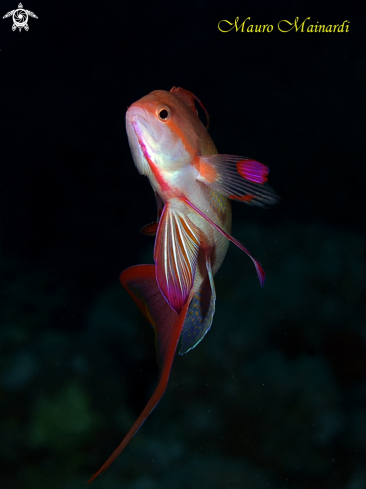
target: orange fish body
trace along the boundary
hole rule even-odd
[[[148,177],[154,190],[164,206],[163,224],[159,227],[163,238],[158,235],[154,254],[161,280],[159,282],[168,301],[177,312],[182,308],[192,288],[197,291],[206,275],[205,252],[210,255],[213,276],[219,268],[225,256],[228,246],[228,240],[218,231],[181,199],[183,195],[207,214],[216,224],[229,233],[231,229],[231,207],[228,199],[197,180],[199,173],[199,156],[214,155],[217,151],[213,142],[197,115],[193,99],[191,107],[178,95],[182,93],[190,100],[182,89],[175,89],[173,93],[160,90],[153,92],[131,105],[126,116],[128,136],[135,163],[140,172]],[[181,258],[187,265],[187,270],[183,270],[180,278],[185,286],[175,294],[169,292],[165,274],[169,274],[168,267],[175,267],[174,263],[164,263],[164,260],[174,259],[173,241],[166,246],[165,233],[177,234],[178,239],[183,239],[178,229],[180,218],[189,224],[194,248],[192,256],[188,253],[181,254]],[[145,134],[149,131],[143,129],[147,127],[155,129],[156,140],[152,140]],[[158,114],[163,111],[167,111],[167,117],[162,120]],[[145,155],[141,150],[141,140],[143,140]],[[207,165],[207,175],[211,168]],[[167,257],[161,256],[165,250]],[[193,284],[193,270],[195,279]]]
[[[142,230],[145,234],[156,235],[154,254],[155,265],[141,265],[129,268],[120,274],[121,282],[155,330],[156,337],[157,359],[160,370],[158,385],[147,405],[121,443],[100,469],[89,482],[106,470],[123,450],[161,399],[166,387],[178,341],[181,337],[180,355],[186,353],[200,342],[210,328],[214,314],[216,297],[213,277],[220,267],[225,257],[230,240],[250,256],[256,268],[262,286],[266,275],[261,266],[243,245],[229,234],[231,230],[231,199],[256,205],[272,204],[277,200],[274,192],[266,183],[269,170],[265,165],[250,159],[231,155],[219,155],[211,138],[198,117],[195,102],[199,103],[208,115],[200,101],[190,91],[173,87],[170,92],[160,90],[152,92],[130,106],[126,115],[126,128],[133,159],[139,172],[148,177],[155,192],[158,210],[157,222],[149,225]]]

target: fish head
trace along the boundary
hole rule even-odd
[[[155,179],[157,172],[168,184],[177,183],[178,175],[182,176],[182,170],[188,172],[192,169],[191,162],[197,152],[200,131],[205,130],[199,119],[189,106],[173,93],[161,90],[157,90],[147,95],[131,105],[128,109],[126,115],[126,128],[130,147],[134,162],[139,172],[144,175],[148,176],[154,188],[160,192]]]

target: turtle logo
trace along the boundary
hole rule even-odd
[[[28,10],[23,9],[23,5],[19,2],[18,8],[9,12],[3,16],[3,19],[7,18],[11,16],[13,17],[13,21],[12,30],[15,31],[17,27],[18,27],[20,32],[23,27],[27,32],[29,29],[28,22],[28,18],[29,16],[37,19],[39,18],[32,12]]]

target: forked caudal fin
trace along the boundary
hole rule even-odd
[[[184,196],[181,199],[202,217],[205,219],[216,229],[224,236],[232,242],[249,256],[253,262],[255,266],[261,286],[264,286],[266,274],[261,265],[251,254],[238,240],[227,233],[216,224]]]
[[[120,274],[120,281],[146,318],[153,327],[155,331],[157,355],[157,361],[159,365],[159,377],[158,384],[152,396],[144,409],[120,444],[98,471],[91,478],[88,482],[88,484],[105,471],[115,460],[125,448],[150,414],[156,406],[163,395],[167,385],[172,364],[178,341],[187,312],[190,300],[190,296],[184,305],[179,315],[170,307],[161,293],[156,281],[154,265],[139,265],[127,269]]]

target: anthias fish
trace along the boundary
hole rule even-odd
[[[229,234],[231,230],[231,210],[230,199],[249,204],[263,206],[277,202],[277,196],[267,182],[269,170],[267,166],[254,160],[243,157],[218,153],[212,140],[198,116],[195,103],[199,104],[205,112],[208,126],[208,114],[201,102],[194,94],[184,89],[173,87],[170,92],[161,90],[153,91],[130,106],[126,115],[126,129],[134,163],[141,174],[147,176],[155,193],[157,205],[157,221],[143,228],[142,232],[149,235],[156,235],[154,251],[155,265],[140,265],[129,268],[121,273],[120,281],[155,330],[159,380],[155,391],[135,423],[117,448],[89,482],[105,471],[124,449],[160,400],[166,388],[178,341],[181,337],[180,354],[184,354],[196,346],[210,329],[215,309],[215,295],[214,276],[223,262],[230,240],[253,260],[261,286],[265,280],[265,273],[260,264],[241,243]]]

